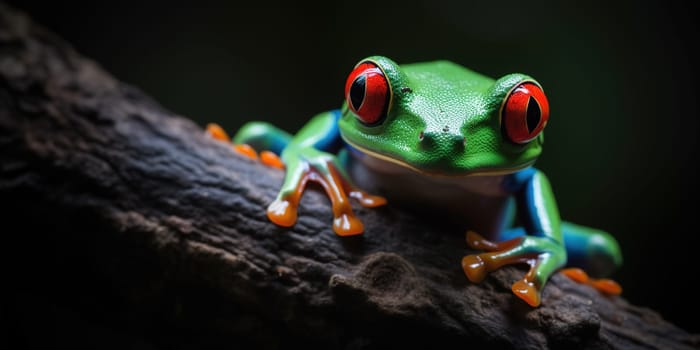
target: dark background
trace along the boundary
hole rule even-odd
[[[92,58],[121,80],[141,88],[169,109],[202,125],[213,120],[232,132],[249,120],[267,120],[293,133],[314,113],[340,106],[344,80],[354,64],[367,55],[382,54],[402,63],[446,58],[496,78],[515,71],[531,75],[545,87],[551,107],[545,150],[537,165],[551,178],[563,219],[608,230],[619,239],[626,263],[613,277],[624,286],[624,296],[633,303],[655,309],[665,318],[691,332],[700,332],[700,322],[694,321],[700,311],[696,290],[698,235],[694,203],[697,197],[697,54],[691,51],[697,39],[693,12],[683,3],[663,1],[591,2],[568,4],[515,1],[448,1],[328,2],[309,6],[299,3],[262,1],[216,4],[200,1],[185,7],[173,2],[53,2],[26,0],[9,2],[72,43],[79,52]]]

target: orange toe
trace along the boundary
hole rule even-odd
[[[482,281],[485,277],[488,272],[484,260],[478,255],[469,255],[462,258],[462,266],[465,273],[469,280],[474,283],[478,283]]]
[[[250,145],[244,144],[239,144],[237,145],[233,145],[233,149],[237,152],[250,158],[254,160],[258,160],[258,156],[256,152]]]
[[[534,284],[523,279],[516,282],[512,285],[512,292],[517,296],[533,307],[539,306],[541,301],[540,294],[538,290],[534,285]]]
[[[284,169],[284,164],[280,158],[279,156],[278,156],[274,153],[270,151],[264,151],[260,152],[260,159],[262,163],[268,166],[277,168],[282,169]]]
[[[586,283],[590,280],[586,272],[579,268],[568,268],[561,270],[562,275],[563,274],[572,280],[579,283]]]
[[[333,223],[333,229],[336,234],[340,236],[347,236],[363,234],[362,233],[364,229],[362,222],[352,214],[342,213],[334,218]]]
[[[597,290],[602,293],[610,295],[620,295],[622,292],[622,287],[618,283],[613,280],[609,279],[594,279],[589,277],[586,272],[579,268],[567,268],[561,270],[561,273],[568,277],[572,280],[578,283],[585,284],[589,285]]]
[[[358,200],[361,205],[368,208],[372,208],[384,205],[388,202],[384,197],[373,195],[368,194],[362,191],[357,190],[353,190],[347,195]]]
[[[494,249],[494,244],[472,230],[468,230],[466,234],[466,241],[469,246],[473,249],[482,250],[489,250]]]
[[[215,123],[208,123],[206,129],[206,133],[208,134],[215,139],[220,141],[229,142],[230,140],[229,136],[228,135],[223,129],[221,126]]]
[[[285,227],[289,227],[293,226],[296,221],[297,217],[297,207],[289,201],[285,200],[277,199],[268,206],[267,213],[268,218],[274,223],[281,226]]]
[[[605,294],[612,295],[620,295],[622,292],[622,287],[616,282],[610,279],[598,279],[590,282],[590,285],[599,291]]]

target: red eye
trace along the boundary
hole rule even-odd
[[[502,127],[509,140],[515,143],[522,144],[529,142],[539,135],[546,125],[549,117],[549,105],[546,96],[540,87],[533,83],[522,83],[513,90],[506,99],[505,103],[502,110]]]
[[[346,82],[345,89],[345,96],[349,107],[363,124],[370,125],[376,125],[382,122],[387,113],[390,99],[390,90],[388,82],[381,69],[371,62],[363,62],[356,67],[350,74]]]

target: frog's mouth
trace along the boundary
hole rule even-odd
[[[534,159],[511,167],[485,168],[474,170],[452,169],[457,171],[451,172],[438,169],[420,168],[403,160],[373,151],[361,146],[355,144],[345,138],[342,139],[350,146],[352,153],[360,156],[365,155],[406,168],[418,173],[429,176],[449,177],[454,178],[472,176],[495,176],[511,174],[533,165],[535,161]]]

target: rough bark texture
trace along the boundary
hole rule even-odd
[[[327,198],[316,190],[303,197],[298,223],[291,229],[278,228],[266,219],[265,209],[281,183],[283,171],[266,167],[233,153],[225,144],[210,140],[194,122],[169,112],[140,91],[111,77],[94,62],[79,55],[68,44],[0,3],[0,202],[3,224],[2,276],[6,297],[3,304],[9,338],[33,345],[37,338],[67,342],[181,348],[221,345],[264,348],[288,347],[295,344],[328,348],[377,348],[381,346],[482,346],[510,348],[646,348],[687,349],[700,347],[700,338],[675,327],[651,310],[634,306],[619,297],[609,298],[557,274],[544,289],[542,307],[530,308],[512,294],[509,287],[525,270],[511,266],[495,272],[479,285],[468,283],[459,263],[468,252],[460,226],[436,223],[394,206],[373,210],[356,208],[367,229],[362,237],[340,238],[330,230],[331,214]]]

